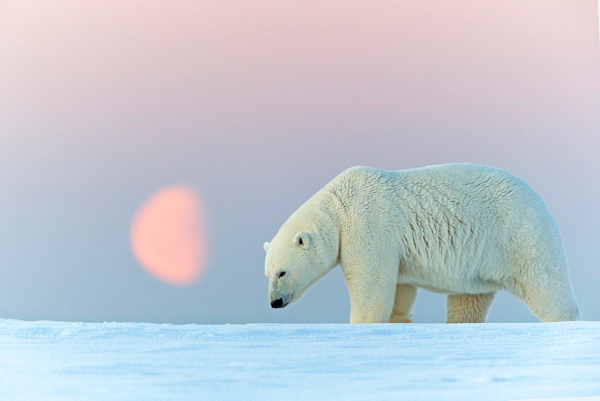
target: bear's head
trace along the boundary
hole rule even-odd
[[[282,227],[270,243],[264,243],[266,253],[265,264],[265,274],[269,281],[269,302],[273,308],[282,308],[299,300],[312,285],[338,264],[339,232],[330,233],[315,226],[303,224],[294,224],[291,217]],[[308,226],[314,227],[310,230]]]

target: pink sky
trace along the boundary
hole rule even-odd
[[[471,0],[420,4],[413,2],[225,2],[91,2],[7,2],[2,13],[2,53],[3,93],[10,95],[10,106],[19,110],[36,106],[61,113],[90,112],[89,107],[112,112],[143,113],[159,109],[163,113],[199,113],[209,120],[234,115],[259,123],[274,116],[301,124],[307,114],[314,118],[346,117],[389,119],[400,113],[411,118],[453,118],[473,120],[473,106],[482,120],[499,107],[518,109],[535,104],[534,111],[543,113],[559,107],[563,113],[581,109],[578,103],[587,101],[581,90],[592,93],[598,82],[589,82],[591,68],[597,66],[598,24],[596,1],[582,1],[577,8],[570,1],[484,2]]]

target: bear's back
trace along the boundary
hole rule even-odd
[[[425,202],[429,200],[437,203],[449,201],[455,204],[489,204],[498,207],[502,205],[512,208],[514,202],[538,203],[542,200],[537,193],[524,181],[504,170],[483,165],[464,163],[456,163],[430,166],[412,169],[390,171],[361,166],[349,168],[336,177],[328,186],[335,189],[344,198],[360,198],[364,196],[379,196],[395,198],[417,198]]]
[[[548,218],[547,208],[541,197],[524,181],[518,177],[502,169],[481,165],[463,163],[439,165],[407,170],[400,170],[392,173],[397,176],[396,184],[400,192],[403,188],[423,203],[433,203],[439,207],[446,207],[456,211],[463,210],[471,216],[478,213],[490,213],[494,214],[505,223],[514,219],[517,224],[519,220],[526,217],[531,218],[533,214],[544,215],[539,217]]]
[[[541,197],[523,180],[501,169],[485,166],[465,163],[440,165],[404,170],[388,171],[365,167],[354,167],[343,172],[327,186],[344,205],[344,214],[351,230],[358,226],[367,227],[374,232],[381,230],[409,244],[415,244],[417,254],[425,249],[429,249],[426,259],[432,258],[438,260],[448,257],[447,251],[454,250],[453,254],[472,255],[486,250],[497,254],[505,254],[519,242],[533,248],[536,232],[553,238],[552,242],[559,241],[557,227]],[[437,247],[431,247],[431,243],[438,243]]]

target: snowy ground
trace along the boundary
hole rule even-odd
[[[549,324],[490,324],[468,325],[423,324],[401,325],[186,325],[182,326],[126,323],[107,323],[101,324],[0,320],[0,400],[276,400],[503,400],[600,395],[600,322],[576,322]]]

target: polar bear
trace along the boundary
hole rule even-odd
[[[350,323],[410,322],[410,313],[417,287],[447,295],[447,323],[483,323],[497,290],[507,290],[521,300],[543,322],[579,320],[579,310],[571,288],[562,240],[557,226],[541,197],[524,181],[502,169],[472,164],[448,164],[398,171],[384,171],[367,167],[354,167],[344,171],[313,196],[288,218],[270,243],[265,243],[265,274],[269,280],[269,300],[273,308],[282,308],[299,300],[310,286],[340,264],[349,290],[351,306]]]

